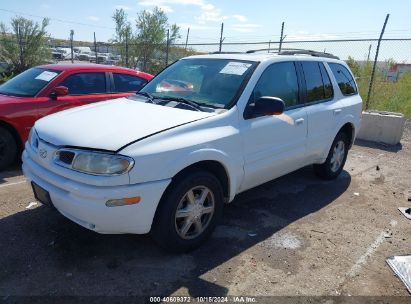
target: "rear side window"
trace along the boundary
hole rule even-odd
[[[352,76],[352,75],[347,68],[340,64],[334,63],[328,63],[337,81],[339,87],[343,95],[352,95],[357,94],[357,88],[354,80]]]
[[[114,84],[115,90],[114,88],[114,92],[136,92],[140,90],[147,82],[148,81],[144,79],[137,76],[130,75],[126,74],[113,73]]]
[[[263,96],[277,97],[282,99],[284,101],[286,108],[294,106],[298,104],[299,88],[295,66],[293,62],[282,62],[273,64],[265,70],[257,83],[250,98],[250,103],[254,103],[258,99]]]
[[[328,73],[325,68],[323,63],[319,63],[321,73],[324,86],[324,94],[326,99],[329,99],[333,97],[333,87],[329,76]]]
[[[306,98],[308,103],[321,101],[330,99],[333,95],[332,86],[328,75],[322,63],[316,62],[302,62],[302,64],[306,85],[307,96]]]
[[[74,74],[69,76],[61,82],[60,86],[66,86],[69,90],[69,95],[86,95],[91,94],[106,93],[106,82],[105,73],[80,73]]]

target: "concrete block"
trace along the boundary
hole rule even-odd
[[[361,126],[356,138],[360,139],[375,142],[384,143],[390,145],[395,145],[399,143],[401,139],[403,132],[404,126],[406,119],[404,115],[400,113],[387,112],[379,111],[363,111],[362,116]]]

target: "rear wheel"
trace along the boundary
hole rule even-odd
[[[17,152],[17,145],[15,140],[12,134],[6,129],[2,127],[0,127],[0,170],[3,170],[10,166],[15,161]]]
[[[339,132],[335,138],[331,147],[328,155],[326,161],[322,164],[315,164],[314,169],[317,175],[321,178],[328,180],[334,179],[338,177],[342,170],[346,161],[347,156],[348,152],[349,143],[347,135],[343,132]]]
[[[182,252],[190,250],[195,248],[202,244],[211,234],[221,216],[223,205],[223,191],[220,182],[215,176],[208,172],[203,171],[188,174],[184,177],[178,178],[172,183],[161,201],[155,216],[151,233],[154,239],[163,247],[171,251]]]

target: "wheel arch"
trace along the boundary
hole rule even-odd
[[[223,190],[225,200],[228,201],[230,197],[230,178],[227,170],[225,166],[221,162],[214,160],[202,160],[204,161],[199,161],[191,164],[179,171],[171,180],[175,180],[185,175],[195,171],[201,170],[209,172],[215,176],[219,180]]]
[[[341,132],[345,133],[349,140],[349,149],[351,148],[354,142],[356,133],[355,126],[354,124],[350,122],[346,122],[339,130],[337,133],[337,134]]]
[[[15,140],[19,151],[22,151],[23,149],[23,144],[21,139],[17,130],[14,126],[9,123],[5,121],[0,119],[0,127],[2,127],[9,131]]]

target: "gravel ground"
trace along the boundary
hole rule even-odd
[[[166,296],[170,295],[213,296],[297,296],[408,296],[407,290],[386,264],[385,259],[393,255],[411,254],[411,223],[396,208],[411,204],[406,201],[406,196],[411,194],[411,122],[408,121],[401,145],[391,147],[358,141],[351,151],[344,172],[336,181],[326,182],[316,179],[310,166],[239,195],[224,211],[224,218],[210,240],[199,249],[188,254],[174,255],[163,252],[148,236],[124,235],[100,235],[78,226],[51,209],[30,202],[35,202],[31,190],[18,168],[0,174],[0,296],[71,295],[138,295]],[[397,298],[399,304],[408,302],[410,298]]]

